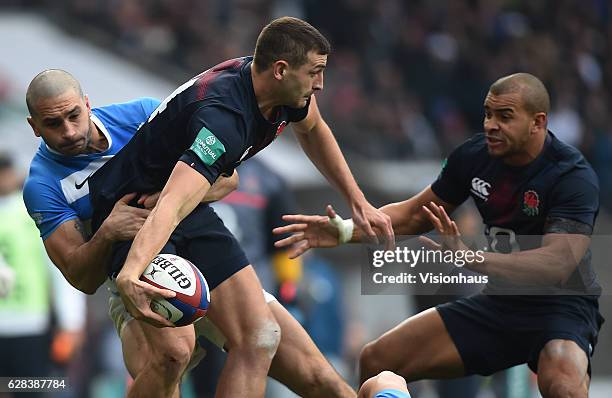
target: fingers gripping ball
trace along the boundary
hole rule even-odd
[[[206,314],[210,301],[210,293],[206,280],[200,271],[189,261],[173,254],[158,254],[151,262],[140,277],[141,280],[155,287],[175,291],[177,296],[167,299],[156,299],[151,302],[151,309],[177,326],[182,326],[190,324],[201,318]]]

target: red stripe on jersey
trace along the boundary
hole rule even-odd
[[[198,80],[195,84],[197,88],[197,92],[196,96],[197,100],[201,100],[205,98],[206,92],[209,85],[212,81],[224,71],[229,69],[233,69],[239,67],[243,63],[243,59],[231,59],[226,61],[225,61],[204,72],[199,76]]]

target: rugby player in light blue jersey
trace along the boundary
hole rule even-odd
[[[68,73],[58,70],[49,70],[38,75],[28,89],[27,103],[30,114],[28,121],[36,135],[44,138],[32,161],[29,175],[24,186],[24,200],[30,214],[37,224],[49,256],[71,284],[85,293],[93,294],[106,278],[112,246],[116,243],[133,239],[148,215],[156,196],[142,197],[140,202],[145,208],[130,206],[129,202],[136,199],[136,193],[127,194],[117,202],[109,216],[92,237],[88,226],[92,211],[89,195],[88,177],[123,147],[132,137],[139,127],[159,104],[158,100],[147,98],[92,109],[78,82]],[[150,390],[164,391],[160,384],[170,384],[178,392],[176,380],[180,377],[191,357],[196,342],[193,326],[171,329],[159,329],[142,322],[132,322],[119,297],[112,297],[110,301],[113,320],[121,338],[127,368],[137,381],[130,392],[149,396]],[[219,199],[237,186],[237,176],[231,179],[220,179],[204,200],[210,201]],[[195,355],[192,364],[202,356]],[[151,349],[151,341],[155,342],[155,350]]]

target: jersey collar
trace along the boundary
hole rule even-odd
[[[91,119],[99,130],[100,130],[107,140],[108,144],[108,146],[107,150],[102,152],[103,153],[104,153],[110,150],[112,146],[112,137],[100,119],[96,116],[94,112],[92,111],[91,115]]]

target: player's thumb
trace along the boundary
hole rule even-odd
[[[128,204],[136,197],[137,193],[133,192],[125,195],[120,199],[118,201],[124,204]]]
[[[332,205],[327,205],[326,210],[327,214],[329,218],[335,218],[337,214],[333,208]]]

